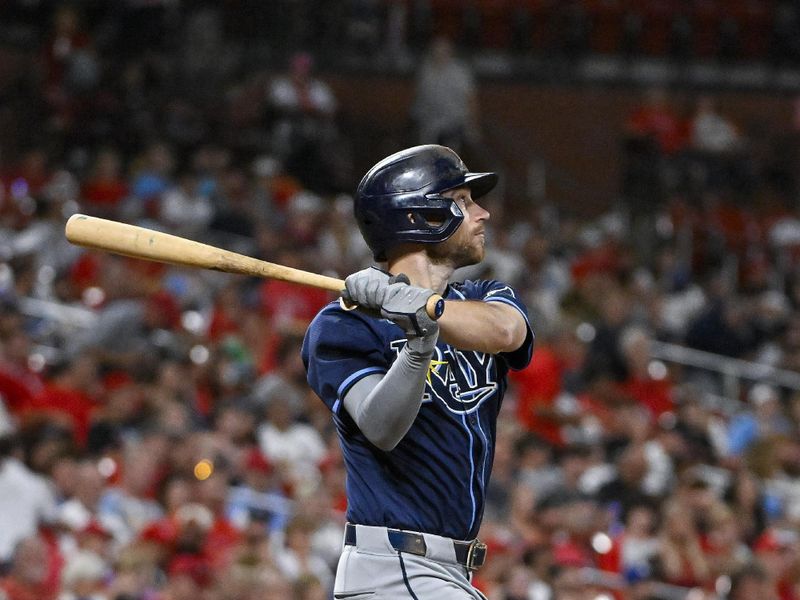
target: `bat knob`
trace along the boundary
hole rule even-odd
[[[445,302],[441,295],[435,294],[428,299],[426,306],[426,311],[429,317],[437,321],[443,314],[445,307]]]
[[[435,318],[437,319],[442,316],[445,306],[445,302],[443,298],[439,298],[436,303],[435,310]]]

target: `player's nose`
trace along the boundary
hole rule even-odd
[[[484,221],[490,219],[490,212],[475,202],[474,206],[476,210],[474,217],[476,221]]]

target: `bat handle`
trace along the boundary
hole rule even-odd
[[[426,303],[426,311],[429,317],[434,320],[438,320],[443,314],[445,306],[445,302],[442,296],[438,294],[434,294],[429,297]],[[348,311],[355,310],[359,305],[347,303],[341,296],[339,299],[339,303],[342,309]]]

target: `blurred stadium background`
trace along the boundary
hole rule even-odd
[[[491,600],[791,600],[800,598],[800,228],[797,179],[800,145],[800,3],[789,0],[123,0],[0,0],[0,598],[11,600],[316,600],[329,598],[344,520],[344,472],[329,414],[306,386],[298,348],[309,319],[331,298],[324,293],[277,282],[180,269],[80,250],[62,237],[65,218],[78,211],[165,230],[275,262],[342,276],[369,264],[369,255],[351,219],[351,195],[360,175],[379,158],[404,146],[435,141],[456,147],[473,170],[498,170],[503,184],[489,200],[491,250],[484,264],[461,275],[501,278],[515,285],[529,306],[538,341],[532,366],[515,376],[504,407],[482,534],[491,556],[474,581]]]

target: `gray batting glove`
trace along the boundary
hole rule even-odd
[[[381,309],[381,316],[391,320],[402,328],[407,336],[409,349],[419,352],[426,353],[432,352],[438,337],[439,328],[437,322],[428,315],[426,308],[427,301],[435,293],[431,290],[409,285],[406,275],[399,274],[390,280]]]
[[[345,280],[345,288],[340,295],[347,305],[355,304],[364,311],[377,313],[382,307],[389,285],[390,275],[374,267],[370,267],[349,275]]]

